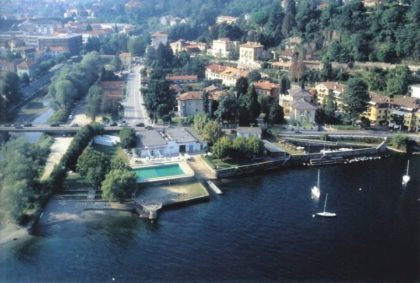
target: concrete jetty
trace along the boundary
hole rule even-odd
[[[223,193],[211,180],[206,180],[206,181],[210,188],[211,189],[217,194],[219,194],[219,195]]]

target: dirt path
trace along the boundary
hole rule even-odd
[[[64,154],[70,145],[71,142],[73,138],[71,137],[63,137],[59,138],[55,138],[54,142],[51,147],[51,151],[46,163],[44,172],[41,178],[41,180],[46,180],[50,175],[56,164],[58,164]]]

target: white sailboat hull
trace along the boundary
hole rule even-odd
[[[405,185],[410,181],[410,176],[408,175],[404,175],[402,179],[402,184]]]
[[[316,186],[312,187],[311,190],[312,198],[317,199],[319,199],[320,195],[320,191],[318,187]]]
[[[336,213],[328,212],[318,212],[317,215],[323,217],[336,217]]]

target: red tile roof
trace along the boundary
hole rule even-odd
[[[190,91],[192,92],[188,92],[184,93],[177,97],[177,100],[183,100],[181,101],[190,100],[202,100],[202,92],[200,91]]]
[[[165,78],[168,80],[173,81],[196,81],[198,80],[198,76],[196,75],[169,75]]]

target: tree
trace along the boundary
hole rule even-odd
[[[246,108],[248,112],[250,122],[255,122],[256,120],[259,116],[261,112],[261,106],[259,103],[258,99],[258,95],[253,84],[248,88],[247,97]]]
[[[223,135],[220,139],[215,142],[212,148],[212,154],[217,158],[221,159],[226,158],[229,154],[230,149],[231,145],[231,142],[228,137],[224,136]]]
[[[290,81],[286,75],[282,75],[280,79],[279,87],[280,91],[279,92],[284,95],[286,95],[288,90],[290,87]]]
[[[336,105],[335,106],[334,96],[332,92],[331,92],[326,96],[325,100],[325,104],[323,108],[325,114],[328,118],[330,120],[335,117]]]
[[[97,188],[102,182],[110,169],[110,161],[108,157],[104,154],[98,151],[91,148],[86,148],[83,152],[78,159],[76,167],[77,172],[83,177],[91,184]]]
[[[59,106],[62,108],[66,109],[71,107],[74,101],[77,96],[77,91],[72,82],[68,80],[60,80],[55,83],[55,99]]]
[[[273,124],[279,124],[284,122],[284,113],[283,108],[277,103],[273,103],[270,109],[269,116],[269,122]]]
[[[114,70],[116,71],[120,71],[123,67],[122,62],[119,56],[118,55],[114,55],[110,63],[113,67],[114,65]]]
[[[101,49],[101,42],[98,37],[94,36],[89,36],[85,46],[86,53],[87,52],[95,51],[99,52]]]
[[[194,115],[193,122],[193,127],[197,132],[202,133],[206,125],[210,120],[208,114],[204,113],[196,113],[198,114]]]
[[[236,93],[237,91],[237,98],[238,98],[242,95],[246,94],[248,89],[249,84],[248,83],[248,79],[244,77],[240,77],[237,81],[235,87]]]
[[[217,109],[215,113],[215,115],[218,119],[222,121],[235,122],[236,118],[236,114],[238,109],[238,105],[237,100],[234,95],[224,95],[219,102],[218,108]]]
[[[203,102],[203,109],[204,113],[209,113],[210,107],[210,103],[209,94],[205,91],[204,90],[202,94]]]
[[[31,82],[30,81],[29,77],[27,73],[25,73],[21,76],[20,80],[26,85],[27,85]]]
[[[4,77],[2,81],[0,83],[0,95],[2,95],[9,103],[14,104],[18,103],[20,100],[21,96],[21,92],[19,87],[20,83],[20,80],[17,74],[13,72],[7,72]]]
[[[388,75],[387,88],[387,94],[390,95],[403,95],[407,94],[408,90],[408,87],[412,79],[411,78],[411,73],[407,66],[401,67],[399,66],[389,71]]]
[[[130,53],[134,56],[143,56],[145,52],[147,44],[147,41],[141,37],[133,36],[135,37],[130,37],[127,44],[127,48]]]
[[[133,128],[123,128],[122,130],[121,128],[119,135],[120,139],[120,143],[122,147],[127,149],[130,148],[134,147],[136,143],[136,136],[135,132]]]
[[[123,170],[113,169],[106,175],[105,179],[102,183],[102,195],[103,199],[110,201],[119,201],[121,202],[130,197],[132,193],[136,186],[136,176],[134,172],[127,170]]]
[[[248,77],[248,81],[251,82],[259,82],[257,81],[261,80],[261,75],[259,71],[255,70],[254,70],[250,72],[249,71]]]
[[[333,70],[331,62],[329,60],[325,60],[323,63],[323,67],[321,71],[321,79],[325,81],[334,80],[335,78],[334,74],[334,70]]]
[[[380,68],[374,67],[375,68],[369,70],[367,74],[366,80],[370,91],[382,91],[387,88],[386,87],[387,80],[386,79],[387,71],[384,70]]]
[[[285,12],[285,16],[283,20],[282,27],[282,34],[286,37],[288,36],[296,25],[295,17],[296,15],[296,5],[294,0],[287,0],[286,5]]]
[[[359,115],[367,109],[367,103],[369,100],[368,88],[366,83],[362,79],[358,78],[352,78],[348,80],[346,88],[342,95],[343,108],[348,117],[354,122]]]
[[[94,122],[96,118],[96,116],[100,113],[102,98],[102,88],[96,85],[94,85],[89,88],[89,90],[88,94],[86,98],[85,110],[87,115],[91,117]]]
[[[204,140],[211,144],[213,144],[219,139],[222,134],[222,130],[219,123],[216,121],[208,121],[203,129],[201,134]]]

